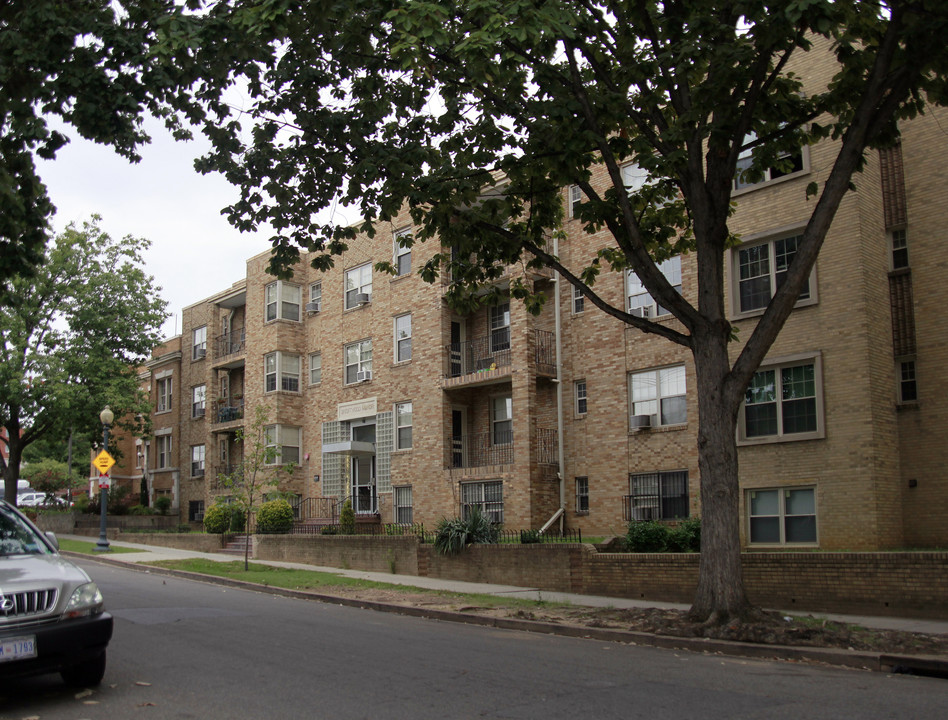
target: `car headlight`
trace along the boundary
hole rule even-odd
[[[90,582],[79,587],[75,590],[69,600],[62,617],[66,619],[85,617],[100,614],[103,609],[103,597],[96,584]]]

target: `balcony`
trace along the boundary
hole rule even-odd
[[[513,463],[514,455],[513,435],[512,431],[494,431],[454,436],[451,440],[451,468],[474,468],[497,465],[508,465]]]
[[[487,336],[445,346],[448,356],[447,371],[442,382],[442,387],[446,389],[494,384],[508,380],[512,372],[511,339],[509,328],[502,328]],[[555,354],[555,333],[547,331],[535,330],[534,361],[537,375],[547,377],[556,377]]]
[[[216,400],[212,406],[211,420],[213,432],[223,432],[234,429],[243,425],[244,409],[244,403],[243,399]]]
[[[233,368],[243,366],[246,350],[246,336],[244,327],[215,337],[214,368]]]

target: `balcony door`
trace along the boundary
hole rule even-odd
[[[378,513],[377,496],[376,469],[376,454],[361,454],[351,456],[351,493],[353,508],[356,514],[374,514]],[[351,441],[356,442],[376,443],[376,426],[374,422],[365,424],[351,426]]]

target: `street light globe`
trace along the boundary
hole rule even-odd
[[[100,421],[105,425],[111,425],[114,419],[114,414],[107,405],[100,413]]]

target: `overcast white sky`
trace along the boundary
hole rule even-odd
[[[147,255],[146,269],[155,279],[171,314],[162,329],[165,338],[180,332],[182,308],[226,288],[244,276],[246,259],[270,248],[267,231],[244,235],[233,229],[219,210],[237,199],[237,191],[218,174],[200,176],[193,168],[193,160],[202,152],[199,144],[175,142],[158,122],[147,125],[154,141],[141,149],[142,161],[132,165],[108,148],[85,141],[68,132],[72,140],[52,162],[37,159],[40,174],[58,211],[53,224],[58,233],[70,222],[80,223],[93,214],[102,215],[102,226],[113,238],[128,235],[147,238],[153,243]],[[344,222],[357,220],[336,217]]]

